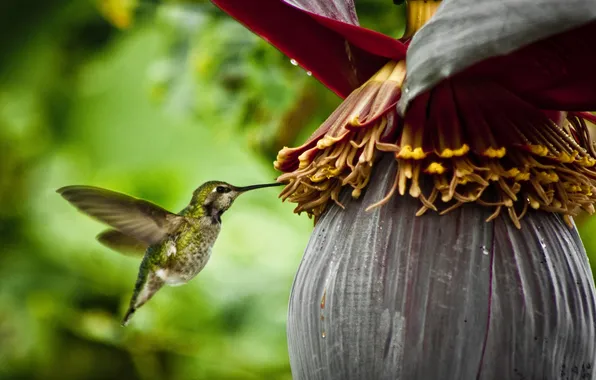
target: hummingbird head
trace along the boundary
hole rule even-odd
[[[230,208],[235,199],[241,194],[248,191],[261,188],[284,185],[280,183],[261,184],[242,187],[238,187],[222,181],[211,181],[205,183],[196,189],[193,194],[193,198],[191,204],[203,209],[204,213],[218,220],[225,211]]]

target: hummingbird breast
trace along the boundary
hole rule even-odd
[[[221,229],[221,224],[208,223],[210,224],[198,226],[190,226],[168,242],[169,246],[165,247],[168,257],[165,267],[155,273],[164,280],[169,285],[181,285],[189,281],[197,275],[206,265],[211,255],[213,246]]]

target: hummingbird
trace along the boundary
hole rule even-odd
[[[104,245],[121,253],[144,253],[128,309],[122,321],[122,325],[126,326],[137,309],[143,305],[160,289],[165,285],[176,286],[185,284],[197,275],[206,265],[211,255],[212,249],[220,231],[222,214],[229,209],[238,196],[250,190],[283,185],[282,183],[273,183],[239,187],[220,181],[209,181],[198,187],[194,192],[189,204],[177,214],[169,211],[151,202],[102,188],[89,186],[65,186],[56,191],[81,212],[112,227],[97,235],[97,240]]]

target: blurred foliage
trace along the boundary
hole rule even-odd
[[[133,288],[139,260],[121,256],[100,246],[93,238],[103,227],[75,211],[53,191],[67,184],[97,185],[151,200],[173,211],[183,208],[195,187],[206,180],[219,179],[240,185],[271,181],[276,175],[270,164],[279,148],[304,140],[341,101],[276,50],[205,1],[75,0],[13,0],[0,3],[0,244],[0,379],[290,379],[285,330],[287,301],[293,277],[308,237],[312,222],[292,214],[292,205],[281,204],[272,188],[242,196],[224,217],[224,226],[208,267],[187,286],[163,289],[139,311],[127,329],[118,325]],[[403,10],[384,0],[357,1],[361,24],[397,37],[403,30]],[[590,220],[582,226],[584,234],[595,228]],[[589,252],[596,252],[596,246],[588,242]]]
[[[272,189],[244,195],[224,218],[224,226],[209,265],[194,281],[180,288],[165,288],[142,309],[128,328],[118,325],[133,288],[139,261],[104,249],[93,238],[103,227],[73,209],[53,191],[66,184],[92,184],[147,198],[172,210],[180,210],[190,198],[193,189],[205,180],[220,179],[240,185],[271,181],[276,175],[271,166],[273,155],[246,147],[258,125],[270,126],[299,100],[301,83],[294,87],[293,78],[309,78],[277,53],[208,4],[158,6],[139,2],[133,17],[121,12],[114,2],[26,1],[2,4],[2,49],[5,59],[0,61],[0,262],[0,379],[233,379],[290,378],[285,335],[285,321],[290,285],[311,228],[310,220],[292,215],[292,205],[280,203]],[[111,23],[105,19],[109,14],[121,21]]]

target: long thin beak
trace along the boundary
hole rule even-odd
[[[244,192],[256,189],[270,187],[281,186],[286,184],[282,183],[270,183],[268,184],[260,184],[242,187],[234,187],[234,191],[235,190],[239,192]]]

